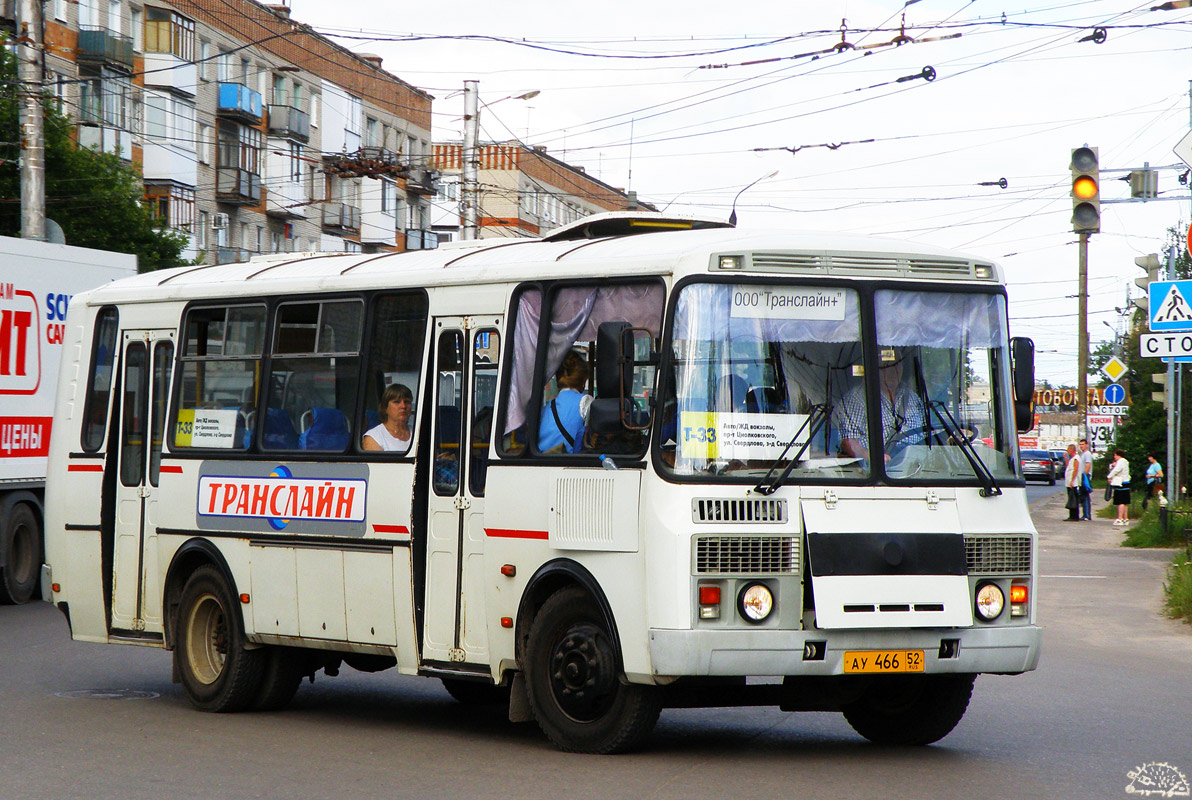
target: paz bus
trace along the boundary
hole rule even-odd
[[[1036,668],[1042,635],[1036,625],[1037,547],[1016,450],[1016,419],[1029,426],[1034,347],[1008,338],[1007,295],[999,266],[983,259],[891,240],[742,230],[717,222],[624,212],[587,218],[539,239],[481,240],[407,253],[270,255],[241,263],[154,271],[78,295],[70,305],[49,462],[44,596],[65,614],[75,640],[150,646],[172,651],[175,678],[194,707],[215,712],[281,708],[305,677],[349,667],[435,677],[462,703],[507,703],[511,721],[535,721],[556,747],[605,754],[640,746],[666,707],[772,705],[787,710],[838,710],[861,736],[881,743],[928,744],[946,736],[965,714],[977,674],[1019,674]],[[582,425],[570,446],[545,446],[560,420],[560,365],[581,363]],[[365,433],[393,422],[405,444],[386,451],[364,450]],[[401,395],[402,414],[379,402]]]

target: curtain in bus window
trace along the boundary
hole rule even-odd
[[[563,288],[556,292],[552,302],[551,325],[544,371],[547,376],[553,375],[567,353],[577,341],[595,341],[599,325],[604,322],[623,321],[633,326],[649,330],[652,336],[658,337],[665,290],[659,282],[596,287],[584,286]],[[526,423],[526,408],[533,383],[533,366],[541,314],[541,292],[534,291],[523,293],[518,312],[518,324],[515,330],[515,348],[510,402],[506,417],[505,434]],[[529,321],[523,336],[521,321],[523,312]]]
[[[955,349],[963,345],[986,348],[998,346],[1002,340],[1004,319],[998,295],[881,290],[875,294],[875,308],[877,324],[877,340],[880,346],[920,346]]]

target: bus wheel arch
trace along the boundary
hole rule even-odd
[[[201,567],[211,566],[221,573],[222,577],[234,593],[236,587],[230,569],[224,556],[214,544],[204,539],[191,539],[184,543],[175,553],[170,562],[163,585],[163,615],[166,649],[171,650],[176,646],[178,632],[176,626],[182,592],[191,575]],[[240,631],[244,630],[243,616],[239,619]],[[241,614],[240,606],[236,604],[235,613]]]
[[[595,578],[585,567],[574,561],[562,557],[543,564],[528,581],[519,605],[515,629],[515,654],[519,664],[523,661],[527,642],[535,617],[549,598],[557,592],[571,586],[578,586],[588,593],[601,610],[618,653],[620,654],[620,640],[614,616],[606,596]]]
[[[41,504],[36,496],[29,492],[13,492],[6,497],[0,511],[0,603],[13,604],[22,604],[34,596],[40,576],[41,565],[44,560]]]

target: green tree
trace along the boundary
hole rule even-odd
[[[143,201],[144,193],[139,173],[115,156],[76,146],[72,137],[73,123],[47,99],[44,118],[46,215],[62,227],[68,244],[137,255],[141,272],[188,263],[179,257],[188,242],[185,237],[161,225]],[[20,236],[19,124],[16,61],[10,47],[0,46],[0,235]]]

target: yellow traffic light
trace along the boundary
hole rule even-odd
[[[1099,165],[1098,148],[1084,146],[1071,151],[1070,169],[1072,174],[1073,221],[1073,231],[1079,233],[1095,233],[1100,231]]]

